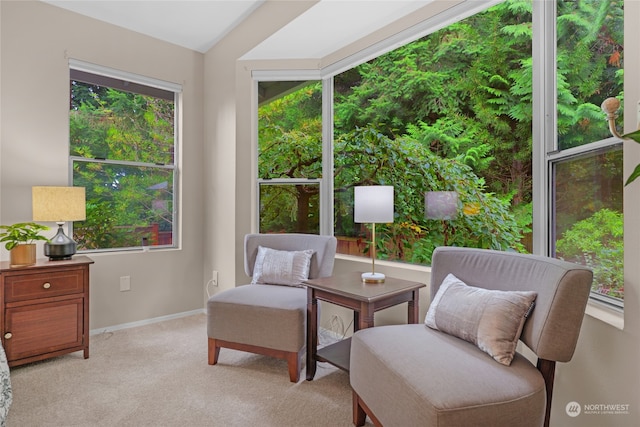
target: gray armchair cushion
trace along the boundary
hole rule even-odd
[[[267,247],[272,249],[286,251],[293,251],[309,249],[314,251],[311,260],[309,271],[309,278],[327,277],[332,275],[337,242],[335,237],[291,233],[293,234],[249,234],[245,236],[245,257],[244,261],[245,271],[248,276],[252,277],[259,246]]]
[[[451,273],[466,283],[487,289],[514,291],[537,291],[536,306],[524,326],[521,339],[539,358],[561,362],[570,361],[574,352],[588,299],[593,275],[592,271],[586,267],[551,258],[524,254],[478,249],[450,247],[438,247],[434,253],[431,272],[431,285],[430,292],[433,299],[445,277]]]
[[[306,314],[306,289],[283,286],[263,285],[258,284],[242,286],[218,294],[208,301],[208,336],[228,341],[287,351],[298,351],[305,346]]]
[[[252,280],[251,284],[268,284],[294,286],[301,286],[304,281],[308,279],[311,259],[314,252],[312,249],[299,251],[283,251],[259,246],[254,268]]]
[[[517,353],[509,367],[497,363],[488,355],[469,342],[429,328],[423,324],[382,326],[360,330],[353,336],[351,347],[350,381],[353,388],[372,410],[384,426],[443,426],[522,427],[541,426],[544,418],[545,408],[545,382],[535,366],[522,356]]]
[[[533,292],[488,290],[467,285],[452,274],[448,274],[430,305],[425,321],[425,325],[465,340],[474,344],[490,355],[498,362],[508,366],[511,362],[515,353],[517,344],[527,317],[533,306],[537,294]]]

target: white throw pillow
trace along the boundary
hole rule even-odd
[[[294,286],[301,286],[304,281],[308,279],[311,260],[314,251],[310,249],[301,251],[283,251],[259,246],[253,272],[252,284],[268,284]]]
[[[457,337],[474,344],[483,351],[490,355],[501,364],[510,365],[515,354],[516,346],[527,318],[534,306],[537,293],[528,291],[507,291],[491,290],[469,286],[451,273],[444,279],[429,308],[425,321],[427,326]]]

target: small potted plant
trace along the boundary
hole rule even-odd
[[[36,246],[34,242],[37,240],[48,240],[46,237],[39,234],[41,231],[48,230],[49,227],[32,222],[25,222],[23,223],[18,223],[8,226],[4,225],[0,225],[0,242],[5,242],[5,248],[10,251],[10,267],[19,267],[36,264]]]

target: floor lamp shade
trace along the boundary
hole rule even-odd
[[[372,223],[372,243],[371,247],[372,259],[372,271],[368,273],[362,273],[362,279],[364,283],[383,283],[386,275],[375,272],[376,245],[375,238],[375,223],[391,223],[394,219],[394,190],[393,186],[360,186],[354,188],[354,222],[359,223]]]
[[[65,222],[70,221],[78,221],[86,219],[86,211],[85,188],[81,187],[67,187],[37,186],[32,188],[32,200],[33,220],[47,222],[49,221],[58,223],[58,230],[56,235],[48,242],[44,246],[45,255],[52,261],[66,259],[70,259],[72,255],[76,253],[76,243],[70,238],[66,236],[62,227]]]

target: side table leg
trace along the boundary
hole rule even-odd
[[[307,292],[308,296],[307,309],[307,338],[306,361],[306,379],[309,381],[313,380],[316,372],[317,363],[316,359],[317,343],[317,313],[318,315],[317,306],[317,301],[314,297],[313,289],[308,287]]]
[[[412,300],[408,301],[408,324],[415,324],[419,323],[419,290],[415,289],[412,293]]]
[[[370,304],[362,302],[360,305],[360,309],[358,315],[358,329],[365,329],[374,326],[374,311],[373,304]]]

